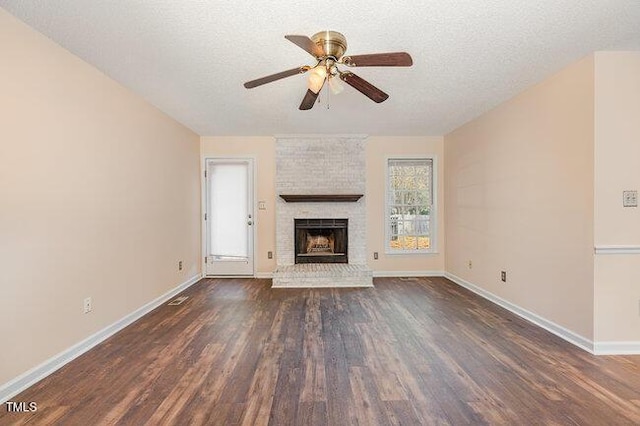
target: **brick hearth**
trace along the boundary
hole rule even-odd
[[[297,264],[295,265],[280,266],[273,274],[273,283],[272,287],[276,288],[289,287],[372,287],[372,271],[365,265],[339,264]]]

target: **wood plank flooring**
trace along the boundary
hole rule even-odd
[[[10,413],[0,406],[0,424],[127,425],[456,425],[474,424],[543,425],[640,425],[640,356],[593,356],[442,278],[376,279],[374,289],[271,289],[269,280],[205,279],[183,293],[190,298],[180,306],[162,306],[13,399],[38,403],[36,413]]]

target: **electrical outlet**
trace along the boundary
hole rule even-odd
[[[374,260],[378,260],[378,252],[374,252],[373,255]]]
[[[638,207],[638,191],[636,190],[625,190],[627,191],[623,191],[623,207]]]
[[[258,209],[261,210],[266,210],[266,205],[265,201],[259,201],[258,205]]]
[[[468,269],[472,269],[473,265],[472,262],[472,260],[468,260]]]
[[[506,271],[501,271],[501,280],[502,282],[506,282],[507,278],[506,273]]]
[[[90,297],[88,297],[84,299],[84,313],[86,314],[92,311],[92,298]]]
[[[179,261],[178,264],[178,270],[181,271],[183,270],[183,261]]]
[[[267,255],[268,259],[273,259],[273,253],[272,251],[268,251]]]

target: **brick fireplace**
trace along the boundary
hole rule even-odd
[[[276,145],[276,251],[277,268],[273,276],[273,287],[339,287],[372,286],[372,273],[366,264],[366,200],[364,196],[366,188],[366,167],[363,136],[283,136],[277,138]],[[335,243],[343,235],[343,241]]]

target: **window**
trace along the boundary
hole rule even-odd
[[[430,158],[394,158],[387,161],[387,187],[385,216],[386,220],[386,253],[421,253],[434,251],[433,243],[435,218],[435,210],[433,192],[434,160]]]

